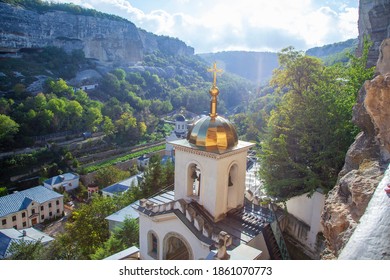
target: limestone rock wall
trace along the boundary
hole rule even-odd
[[[384,38],[390,37],[390,0],[359,0],[359,18],[358,23],[359,35],[359,39],[358,54],[361,55],[364,35],[369,35],[373,42],[373,46],[371,48],[369,52],[368,62],[368,66],[375,66],[376,62],[377,61],[381,43]]]
[[[365,212],[351,237],[346,245],[341,252],[338,259],[345,259],[349,260],[353,259],[382,260],[390,260],[390,221],[389,217],[390,207],[390,195],[385,193],[384,189],[390,182],[390,169],[388,168],[382,180],[376,189],[372,198]]]
[[[114,20],[98,17],[79,15],[75,15],[60,11],[53,11],[41,13],[9,5],[4,3],[0,3],[0,51],[5,52],[9,51],[14,52],[24,48],[40,48],[48,46],[54,46],[61,47],[69,52],[75,49],[82,49],[87,57],[99,60],[100,62],[112,64],[132,64],[143,59],[143,54],[159,50],[164,53],[171,54],[194,54],[193,48],[187,46],[179,40],[163,36],[158,36],[137,28],[133,23],[126,21]]]
[[[382,45],[382,57],[378,61],[377,68],[378,74],[372,81],[366,81],[359,93],[357,103],[354,107],[353,114],[353,120],[363,131],[358,135],[348,151],[343,169],[340,173],[338,183],[328,195],[322,216],[322,222],[327,248],[323,255],[324,259],[337,258],[353,233],[368,205],[374,192],[377,188],[390,161],[390,60],[386,59],[389,39],[386,39]]]

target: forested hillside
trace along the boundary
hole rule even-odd
[[[4,129],[0,139],[0,146],[5,150],[32,144],[32,137],[52,133],[70,130],[85,131],[102,131],[108,135],[113,135],[118,138],[126,139],[130,143],[134,143],[147,136],[146,141],[153,139],[160,116],[176,109],[183,107],[192,112],[201,113],[209,107],[208,91],[211,78],[207,71],[208,65],[196,56],[187,56],[175,57],[156,54],[147,55],[142,65],[149,70],[142,71],[117,68],[103,74],[102,78],[94,80],[99,86],[88,94],[82,90],[76,90],[65,82],[67,78],[72,78],[81,67],[94,67],[92,62],[85,59],[82,53],[73,53],[69,55],[60,49],[51,47],[34,54],[25,54],[18,58],[4,57],[0,67],[3,95],[0,100],[2,118],[8,121],[3,123],[8,125]],[[221,92],[220,112],[226,114],[228,109],[241,105],[252,86],[249,82],[224,72],[219,81]],[[33,94],[26,88],[27,81],[40,73],[48,74],[41,93]],[[169,75],[159,76],[159,69],[169,70]]]

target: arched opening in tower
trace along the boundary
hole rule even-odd
[[[167,260],[189,260],[190,258],[190,254],[189,249],[188,249],[186,244],[179,237],[175,236],[171,236],[166,240],[165,245],[165,250],[164,259]]]
[[[191,196],[198,197],[200,196],[201,186],[201,172],[197,165],[195,164],[191,164],[189,168],[189,172],[188,173],[190,177],[189,180],[190,184],[189,189],[189,195]]]

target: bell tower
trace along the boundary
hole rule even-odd
[[[194,200],[206,209],[215,221],[223,219],[229,210],[243,206],[244,202],[246,167],[247,152],[255,144],[238,140],[238,136],[234,125],[227,120],[217,114],[217,98],[219,94],[219,90],[216,84],[217,73],[223,72],[216,67],[216,62],[213,68],[207,70],[213,73],[213,84],[209,92],[211,96],[210,107],[210,114],[198,120],[189,132],[186,139],[169,142],[174,146],[175,152],[175,200],[182,199],[189,201]]]

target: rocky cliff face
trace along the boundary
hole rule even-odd
[[[364,212],[390,161],[390,60],[386,59],[390,56],[390,39],[385,39],[381,45],[380,57],[377,64],[378,75],[372,81],[366,81],[359,93],[357,103],[354,107],[353,114],[353,120],[362,130],[348,151],[343,169],[340,173],[338,182],[334,189],[330,192],[326,201],[322,218],[322,223],[327,246],[323,258],[333,258],[337,257],[351,236]]]
[[[15,52],[21,49],[32,48],[40,48],[48,46],[55,46],[63,48],[69,52],[76,49],[81,49],[85,52],[86,57],[96,59],[104,63],[121,65],[126,64],[132,64],[141,60],[144,54],[155,51],[160,51],[167,54],[190,55],[194,53],[193,48],[187,46],[182,42],[176,39],[155,35],[139,29],[132,22],[112,20],[98,17],[75,15],[60,11],[55,11],[40,13],[9,5],[4,3],[0,3],[0,52]]]
[[[360,0],[359,5],[359,18],[358,23],[359,35],[359,39],[358,54],[360,55],[362,50],[363,42],[364,35],[369,35],[373,43],[369,53],[368,63],[368,67],[375,66],[378,56],[381,43],[383,39],[390,37],[390,0]]]

